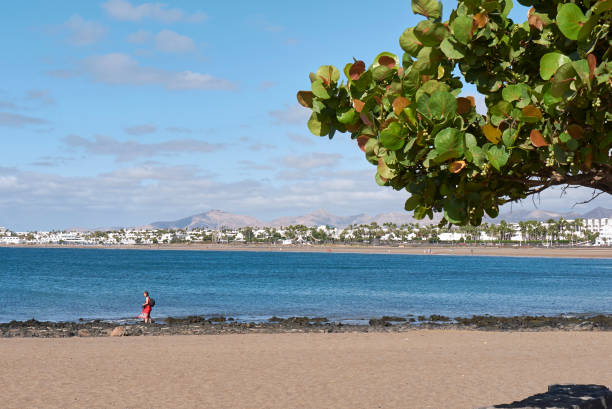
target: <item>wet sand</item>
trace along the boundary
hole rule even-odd
[[[283,334],[255,334],[192,336],[44,339],[0,339],[0,400],[4,408],[38,407],[227,408],[468,408],[512,402],[546,390],[548,384],[563,383],[612,385],[612,332],[494,332],[451,330],[422,330],[403,333]]]
[[[403,254],[426,255],[452,255],[530,257],[577,258],[612,258],[612,247],[563,247],[499,246],[483,246],[479,245],[463,246],[406,246],[402,247],[388,246],[332,245],[277,245],[255,244],[244,245],[220,244],[164,244],[162,245],[133,245],[99,246],[53,245],[5,245],[0,247],[45,248],[111,249],[158,250],[224,251],[281,252],[353,253],[372,254]]]

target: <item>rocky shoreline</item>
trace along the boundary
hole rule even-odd
[[[392,332],[402,332],[423,329],[454,329],[492,331],[612,331],[612,315],[580,316],[521,316],[507,317],[477,316],[451,319],[440,315],[433,315],[428,317],[420,316],[415,318],[391,317],[371,318],[368,324],[348,324],[330,321],[326,318],[293,317],[289,318],[272,317],[266,322],[238,322],[232,318],[195,316],[177,318],[169,317],[152,324],[139,323],[120,325],[116,322],[95,320],[90,322],[45,322],[34,320],[0,323],[0,338],[56,338],[79,337],[134,336],[190,335],[207,335],[245,333],[283,333]]]

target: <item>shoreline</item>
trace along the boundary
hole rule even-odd
[[[232,318],[199,316],[155,318],[153,324],[145,324],[141,322],[127,323],[99,320],[83,322],[56,322],[31,320],[0,323],[0,338],[60,338],[83,337],[132,336],[199,335],[266,333],[270,334],[287,333],[346,333],[409,332],[435,329],[446,330],[458,330],[516,332],[534,332],[567,331],[572,332],[595,331],[612,332],[612,314],[553,316],[514,316],[510,317],[474,316],[467,318],[453,318],[437,315],[413,317],[412,318],[387,316],[372,318],[365,324],[333,322],[324,317],[294,317],[286,318],[272,317],[265,321],[251,322],[240,322]]]
[[[430,245],[408,246],[372,246],[335,244],[327,245],[278,245],[256,244],[231,245],[227,244],[188,244],[134,245],[118,245],[114,246],[92,245],[25,245],[0,245],[0,248],[18,248],[73,249],[124,250],[175,251],[219,251],[308,253],[366,254],[390,254],[413,255],[452,256],[524,257],[549,258],[612,258],[612,247],[547,247],[521,246],[511,247],[490,245]]]

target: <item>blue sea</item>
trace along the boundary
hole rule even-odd
[[[242,320],[264,320],[270,317],[313,316],[346,321],[361,320],[388,315],[402,316],[439,314],[452,317],[488,314],[500,316],[535,314],[555,315],[577,313],[612,313],[612,259],[573,259],[494,257],[270,252],[160,251],[140,250],[0,248],[0,322],[31,319],[59,321],[85,319],[123,320],[138,316],[143,302],[143,291],[148,290],[157,303],[152,315],[156,317],[197,315],[233,317]]]

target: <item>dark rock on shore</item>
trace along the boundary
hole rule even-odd
[[[152,324],[137,323],[118,326],[117,323],[99,321],[83,322],[45,322],[34,320],[9,322],[0,324],[0,337],[41,337],[48,338],[67,337],[134,336],[189,335],[237,333],[250,333],[323,332],[397,332],[436,328],[514,331],[539,331],[556,330],[579,331],[612,331],[612,315],[582,316],[564,317],[526,316],[508,317],[474,316],[470,318],[456,318],[452,320],[439,314],[428,317],[418,317],[418,322],[413,318],[407,319],[400,317],[385,316],[370,319],[368,324],[345,324],[338,322],[334,323],[323,317],[294,317],[286,318],[272,317],[266,322],[241,322],[220,317],[191,316],[179,318],[169,317]]]

